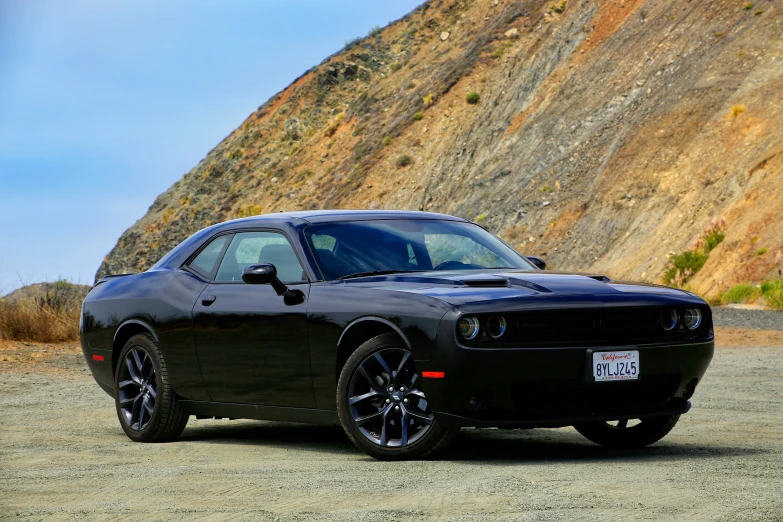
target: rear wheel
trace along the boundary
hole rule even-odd
[[[150,334],[140,334],[129,339],[120,354],[115,375],[115,404],[121,427],[129,438],[138,442],[163,442],[177,439],[185,428],[189,417],[180,404],[170,385],[166,364],[155,340]]]
[[[402,345],[398,336],[394,334],[386,334],[371,339],[358,348],[347,361],[341,373],[338,384],[337,400],[339,417],[346,432],[355,445],[375,458],[383,460],[398,460],[422,458],[441,450],[453,439],[458,429],[441,427],[434,418],[423,391],[419,387],[420,376],[414,366],[411,352]]]
[[[668,416],[656,417],[650,417],[642,419],[622,419],[617,421],[588,423],[575,425],[574,428],[582,435],[594,443],[610,447],[621,448],[639,448],[647,446],[661,439],[671,431],[679,420],[680,414]]]

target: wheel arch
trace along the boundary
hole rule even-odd
[[[408,349],[412,349],[409,340],[398,326],[386,319],[374,316],[368,316],[359,318],[353,321],[345,327],[338,340],[338,347],[335,370],[336,379],[338,379],[344,365],[353,352],[360,346],[369,340],[380,335],[391,333],[396,334],[402,341]]]
[[[131,319],[122,323],[118,328],[114,335],[112,351],[112,379],[114,379],[114,375],[116,371],[120,353],[127,342],[130,338],[138,334],[144,333],[148,333],[154,338],[156,342],[159,341],[158,336],[154,329],[147,323],[138,319]]]

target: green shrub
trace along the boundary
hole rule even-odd
[[[767,248],[761,248],[756,251],[756,255],[758,256],[762,256],[763,255],[768,251]]]
[[[731,288],[722,294],[721,301],[723,304],[742,303],[747,302],[757,295],[758,291],[753,285],[747,284],[740,284]]]
[[[413,115],[412,119],[416,121],[419,121],[423,119],[424,115],[422,111],[418,111]]]
[[[501,46],[498,46],[490,55],[491,58],[495,58],[496,59],[502,57],[505,52],[505,48]]]
[[[744,5],[744,9],[747,10],[748,10],[752,9],[753,5],[753,3],[747,3]]]
[[[368,35],[369,37],[373,37],[378,35],[382,32],[382,28],[378,25],[376,25],[369,30]]]
[[[559,0],[559,2],[550,4],[550,5],[549,9],[553,12],[557,13],[561,13],[565,10],[566,4],[566,0]]]
[[[393,73],[401,69],[402,65],[398,62],[393,62],[390,67],[391,72]]]
[[[474,91],[470,91],[472,92],[467,93],[465,97],[467,103],[472,104],[476,104],[479,102],[480,98],[480,94]]]
[[[717,247],[725,238],[724,230],[727,225],[725,218],[716,215],[703,230],[699,238],[692,246],[690,250],[674,256],[669,260],[669,264],[664,273],[663,280],[665,284],[682,287],[685,283],[703,267],[707,260],[709,253]]]
[[[382,143],[384,146],[388,146],[392,141],[392,140],[391,136],[385,136],[382,141]]]
[[[725,235],[723,231],[719,229],[713,229],[708,231],[703,239],[703,247],[706,254],[708,254],[716,247],[725,239]]]
[[[405,167],[412,164],[413,162],[413,158],[407,154],[402,154],[397,157],[395,161],[395,165],[400,168]]]
[[[669,267],[664,275],[664,282],[669,285],[675,284],[680,287],[684,283],[704,266],[707,260],[708,256],[704,253],[696,251],[686,251],[672,257],[669,262]]]
[[[343,50],[348,50],[358,45],[363,39],[360,37],[356,37],[355,39],[349,40],[346,41]]]
[[[488,214],[487,213],[483,213],[476,217],[476,222],[480,222],[486,219]]]
[[[775,280],[770,280],[763,282],[760,286],[760,291],[766,303],[770,308],[783,309],[783,279],[777,279]]]

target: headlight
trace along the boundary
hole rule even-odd
[[[683,316],[683,323],[685,327],[689,330],[693,330],[697,329],[700,325],[702,321],[702,315],[700,310],[696,309],[686,309]]]
[[[662,328],[667,331],[673,330],[677,325],[678,319],[678,315],[676,310],[671,309],[669,310],[663,310],[660,314],[659,319],[659,323]]]
[[[458,325],[459,332],[462,337],[468,340],[474,339],[479,335],[480,329],[479,320],[475,317],[464,317],[459,320]]]
[[[507,323],[505,317],[491,317],[487,319],[486,327],[486,331],[489,336],[494,339],[498,339],[504,336],[507,330]]]

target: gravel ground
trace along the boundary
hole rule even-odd
[[[694,399],[694,407],[667,438],[646,450],[615,451],[591,444],[570,428],[551,430],[465,430],[450,451],[437,461],[378,463],[354,448],[339,428],[250,421],[191,421],[180,442],[165,444],[133,444],[121,433],[111,401],[93,382],[71,350],[57,364],[21,363],[9,372],[11,361],[0,367],[0,519],[198,520],[339,521],[364,520],[684,520],[783,520],[783,347],[775,348],[721,348]]]
[[[783,310],[764,310],[748,309],[728,307],[712,307],[714,325],[720,327],[739,328],[743,328],[759,330],[776,330],[783,331]]]

